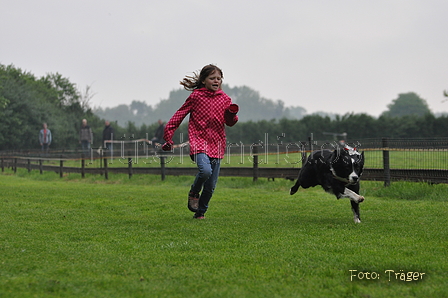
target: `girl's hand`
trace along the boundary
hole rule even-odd
[[[230,127],[236,124],[238,120],[238,116],[236,115],[239,110],[239,106],[236,104],[230,104],[230,106],[225,110],[224,115],[225,124]]]
[[[165,151],[171,151],[172,149],[173,142],[172,141],[169,141],[165,142],[162,146],[162,150]]]
[[[237,114],[239,110],[239,106],[236,104],[231,104],[227,110],[232,114]]]

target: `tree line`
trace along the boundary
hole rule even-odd
[[[163,100],[154,107],[135,101],[128,106],[124,105],[122,113],[117,110],[116,118],[110,114],[101,114],[108,109],[93,109],[88,105],[92,94],[88,86],[83,92],[73,83],[59,74],[49,74],[39,78],[12,65],[6,66],[0,64],[0,150],[22,149],[39,149],[38,132],[45,121],[53,135],[52,149],[74,149],[80,146],[78,137],[82,119],[86,118],[93,131],[93,147],[101,147],[104,120],[110,120],[114,129],[114,140],[152,138],[158,126],[157,119],[168,120],[190,94],[182,89],[171,91],[169,99]],[[374,117],[367,114],[358,114],[350,113],[343,115],[320,114],[306,115],[306,111],[299,107],[285,107],[282,101],[274,101],[260,97],[259,93],[245,86],[231,88],[225,85],[223,88],[241,108],[239,123],[226,131],[228,142],[250,144],[263,142],[267,133],[273,142],[277,142],[275,137],[282,136],[282,142],[306,141],[312,132],[315,139],[333,141],[332,134],[341,134],[346,133],[348,141],[370,138],[391,137],[396,138],[431,138],[448,136],[448,116],[444,115],[437,117],[429,111],[425,101],[413,92],[402,94],[388,106],[388,110],[379,117]],[[186,119],[174,136],[175,143],[188,140]],[[118,117],[130,113],[136,121],[119,122]]]
[[[0,64],[0,150],[39,148],[38,133],[42,127],[42,123],[47,122],[55,136],[53,146],[60,147],[72,147],[77,137],[81,119],[93,115],[80,90],[66,78],[59,74],[49,74],[40,78],[35,77],[32,73],[24,71],[11,65],[7,66]]]

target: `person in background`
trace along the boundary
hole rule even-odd
[[[40,130],[39,135],[39,142],[43,152],[46,154],[48,154],[49,147],[52,141],[52,136],[51,132],[47,127],[47,123],[43,123],[43,128]]]
[[[108,150],[112,150],[113,146],[114,145],[110,142],[104,142],[107,141],[112,141],[113,139],[114,130],[110,123],[110,121],[106,120],[105,123],[105,127],[103,131],[103,146]]]
[[[156,148],[156,144],[162,144],[166,141],[163,139],[165,126],[164,122],[160,119],[159,118],[158,123],[159,125],[155,132],[154,136],[151,140],[153,147]]]
[[[93,140],[91,127],[87,125],[87,121],[88,120],[84,119],[82,121],[82,125],[80,130],[79,139],[80,144],[81,142],[83,152],[85,157],[88,157],[90,153],[91,144]]]

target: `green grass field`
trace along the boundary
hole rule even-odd
[[[448,185],[396,182],[384,189],[381,182],[362,182],[362,193],[367,199],[361,205],[362,224],[353,224],[349,200],[339,200],[317,188],[300,191],[292,197],[287,193],[293,182],[280,179],[273,180],[221,177],[205,220],[194,220],[186,205],[186,196],[193,177],[169,177],[163,182],[158,175],[134,175],[131,180],[125,175],[115,175],[106,181],[100,176],[87,176],[82,180],[79,174],[68,175],[61,179],[56,173],[49,172],[42,174],[19,169],[15,176],[9,169],[0,175],[0,297],[293,297],[448,297],[446,282],[448,269]]]

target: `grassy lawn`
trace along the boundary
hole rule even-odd
[[[115,175],[105,182],[104,177],[87,175],[82,181],[79,174],[68,175],[61,179],[56,173],[49,172],[42,174],[19,169],[15,176],[8,169],[0,177],[0,297],[293,297],[448,297],[446,282],[448,267],[448,185],[431,185],[420,183],[394,183],[388,188],[382,188],[383,182],[362,182],[362,193],[367,199],[361,205],[362,224],[353,224],[349,200],[338,200],[318,188],[303,190],[292,196],[287,193],[293,182],[281,179],[270,181],[261,179],[254,183],[251,178],[221,177],[205,220],[193,220],[186,206],[186,196],[193,177],[169,177],[163,182],[158,175],[134,175],[131,180],[125,175]]]

